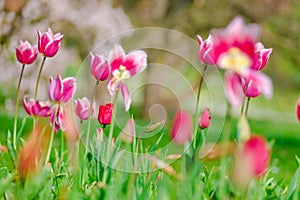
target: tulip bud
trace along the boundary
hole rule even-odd
[[[38,49],[40,53],[46,57],[52,57],[56,55],[60,47],[61,42],[63,38],[63,35],[60,33],[56,33],[55,36],[50,28],[48,28],[48,31],[43,33],[42,34],[39,30],[37,31],[38,35]]]
[[[183,144],[186,142],[190,141],[192,136],[192,121],[191,117],[189,113],[185,111],[178,111],[176,114],[174,119],[173,122],[171,130],[171,135],[170,135],[173,141],[177,144]]]
[[[106,80],[109,76],[111,71],[110,70],[110,66],[108,60],[103,56],[105,55],[97,55],[99,54],[94,55],[91,53],[90,52],[91,69],[91,73],[98,81],[102,81]]]
[[[57,105],[53,107],[52,110],[50,117],[50,125],[53,126],[54,124],[55,132],[58,132],[59,128],[63,131],[65,131],[67,128],[67,122],[66,113],[64,109],[61,105]],[[58,108],[55,107],[58,106]]]
[[[211,56],[210,51],[213,45],[211,37],[211,35],[205,40],[203,41],[201,36],[197,35],[198,42],[200,47],[199,50],[199,57],[200,61],[204,64],[213,65],[214,63],[213,59],[212,58],[212,54]]]
[[[74,101],[75,103],[75,112],[78,117],[82,120],[87,120],[89,116],[90,108],[90,104],[89,100],[85,97],[81,99],[78,98],[78,99]],[[91,116],[94,112],[96,104],[94,103],[92,107],[92,111]]]
[[[23,64],[30,64],[34,62],[36,60],[38,52],[37,47],[35,46],[32,47],[28,41],[22,42],[24,41],[20,41],[20,45],[19,48],[16,48],[16,56],[19,62]]]
[[[99,109],[98,118],[99,123],[103,125],[107,125],[111,123],[113,107],[113,104],[110,103],[105,105],[100,105]]]
[[[198,121],[198,124],[200,128],[204,129],[209,127],[211,118],[209,110],[210,109],[206,107],[200,117]]]

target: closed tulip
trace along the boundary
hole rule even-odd
[[[28,41],[22,42],[24,41],[20,41],[20,45],[19,48],[16,48],[16,56],[19,62],[23,64],[29,64],[33,63],[36,59],[37,58],[38,50],[36,46],[31,46],[31,45]]]
[[[43,33],[42,34],[39,30],[37,31],[38,35],[38,49],[41,54],[46,57],[52,57],[56,55],[60,47],[61,42],[63,38],[63,35],[60,33],[56,33],[55,36],[50,28],[48,28],[48,31]]]

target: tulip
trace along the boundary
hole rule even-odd
[[[255,44],[255,60],[251,68],[255,70],[259,71],[263,70],[266,64],[267,63],[272,52],[272,48],[266,49],[265,49],[263,44],[259,42]]]
[[[110,73],[110,66],[108,60],[103,56],[105,55],[94,55],[91,53],[90,52],[91,68],[91,73],[96,79],[96,80],[100,81],[104,81],[109,77]]]
[[[171,133],[170,135],[173,141],[177,144],[183,144],[186,142],[190,141],[192,137],[192,119],[189,113],[185,111],[178,111],[176,114],[172,124]]]
[[[20,45],[19,48],[16,48],[16,56],[19,62],[23,64],[30,64],[34,62],[36,60],[38,52],[37,47],[35,46],[32,47],[30,43],[28,41],[22,42],[24,41],[20,41]]]
[[[258,41],[260,34],[260,28],[257,24],[246,25],[242,17],[238,16],[233,19],[232,21],[225,29],[215,30],[212,31],[212,41],[213,45],[210,52],[212,56],[214,62],[222,69],[231,70],[240,74],[242,74],[250,68],[255,61],[255,45]]]
[[[206,107],[201,115],[199,119],[198,124],[201,129],[205,129],[209,127],[211,118],[209,108]]]
[[[76,80],[74,77],[64,78],[66,79],[62,80],[60,74],[57,74],[57,78],[55,79],[54,80],[51,76],[50,79],[50,83],[48,91],[48,93],[50,100],[56,103],[65,103],[69,101],[73,96],[76,90]]]
[[[201,36],[197,35],[198,42],[200,46],[199,53],[199,57],[200,61],[204,64],[212,65],[215,64],[213,60],[212,55],[210,53],[212,45],[213,46],[212,42],[212,38],[210,34],[206,40],[203,41]]]
[[[60,47],[61,42],[63,38],[63,35],[60,33],[56,33],[55,36],[50,28],[48,28],[48,31],[43,33],[42,34],[39,30],[37,31],[38,35],[38,49],[41,54],[45,57],[52,57],[56,55]]]
[[[98,118],[99,123],[103,125],[109,125],[111,123],[113,107],[113,104],[110,103],[105,105],[100,105],[99,109]]]
[[[85,96],[84,98],[75,100],[75,112],[78,117],[82,120],[87,120],[89,116],[90,107],[90,103],[88,99]],[[92,107],[92,115],[94,112],[96,104],[94,103]]]
[[[270,156],[270,150],[267,141],[262,137],[257,135],[253,135],[250,139],[243,144],[243,153],[246,158],[249,158],[251,166],[252,172],[255,176],[261,176],[267,169],[269,164]]]
[[[56,106],[52,108],[52,111],[50,117],[50,124],[52,127],[54,123],[54,129],[56,133],[60,128],[63,132],[64,131],[67,129],[67,122],[66,113],[64,109],[61,105],[56,105]]]
[[[30,99],[27,103],[27,96],[24,96],[23,99],[23,103],[25,110],[26,111],[28,115],[33,116],[47,117],[50,116],[51,112],[51,110],[50,103],[46,101],[45,102],[41,101],[37,101],[33,99]]]
[[[122,91],[122,95],[125,101],[124,100],[125,107],[125,111],[128,111],[130,107],[131,101],[130,94],[126,85],[125,84],[124,80],[128,79],[137,74],[141,72],[146,68],[147,62],[147,55],[144,51],[138,50],[132,51],[127,54],[126,54],[121,46],[116,44],[113,50],[109,53],[109,58],[111,69],[112,76],[108,82],[107,88],[109,92],[110,95],[114,95],[116,91],[118,91],[121,87]]]
[[[297,103],[297,116],[300,123],[300,98],[299,96]]]

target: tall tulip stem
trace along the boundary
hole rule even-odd
[[[90,133],[92,113],[93,105],[96,92],[96,88],[98,87],[99,83],[98,79],[97,81],[94,88],[91,99],[90,107],[89,109],[88,124],[86,139],[85,146],[86,146],[84,156],[85,158],[87,154],[87,150],[89,147],[89,141]]]
[[[247,118],[248,110],[251,98],[249,97],[248,96],[247,101],[245,109],[245,115]]]
[[[22,67],[18,83],[16,98],[16,103],[15,112],[14,121],[13,138],[13,146],[15,150],[17,145],[16,146],[17,130],[17,122],[18,114],[19,102],[19,98],[21,82],[23,75],[25,67],[25,64],[23,64]]]
[[[207,69],[207,65],[205,64],[203,72],[200,78],[198,90],[196,104],[195,116],[194,125],[194,129],[193,140],[194,138],[193,144],[195,148],[196,146],[196,140],[197,128],[198,124],[197,123],[199,113],[198,109],[199,111],[199,104],[200,102],[201,90],[204,79],[204,76]]]
[[[44,56],[42,61],[38,75],[37,82],[36,83],[35,92],[34,99],[36,100],[37,99],[38,91],[39,84],[42,72],[46,58],[45,56]]]

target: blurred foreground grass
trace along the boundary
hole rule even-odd
[[[287,123],[277,123],[265,121],[253,120],[249,121],[252,133],[253,133],[265,136],[270,143],[273,143],[271,165],[277,166],[272,170],[273,175],[278,181],[289,182],[297,168],[296,160],[295,159],[295,155],[299,156],[300,148],[300,143],[299,124]],[[13,127],[13,117],[8,117],[4,115],[0,115],[0,120],[1,124],[0,129],[0,144],[6,145],[7,131]],[[13,164],[5,153],[0,153],[0,168],[6,166],[10,168],[9,166]],[[143,143],[144,147],[151,146],[159,138],[160,134],[157,134],[152,137],[147,139],[144,139]],[[166,129],[163,129],[159,132],[166,134],[162,137],[162,141],[159,144],[163,146],[170,142],[168,133],[170,132]],[[30,132],[32,124],[32,118],[27,118],[23,128],[23,133],[27,134]],[[214,161],[204,161],[204,165],[205,165],[210,169],[219,166],[219,160]],[[18,124],[20,128],[22,124],[23,119],[19,119]],[[235,126],[237,120],[233,120],[232,126]],[[61,137],[55,137],[56,141]],[[120,129],[116,129],[116,132],[120,131]],[[98,126],[96,123],[92,126]],[[24,139],[27,136],[22,135]],[[215,170],[219,171],[217,168]]]

